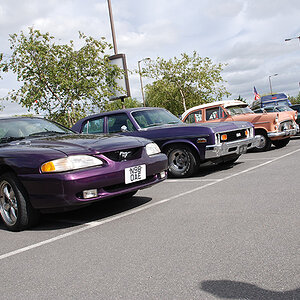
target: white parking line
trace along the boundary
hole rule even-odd
[[[185,182],[210,182],[219,181],[222,179],[168,179],[164,181],[170,183]]]
[[[294,154],[300,151],[300,148],[291,152],[258,165],[239,172],[230,175],[219,180],[210,182],[204,185],[171,197],[161,200],[157,202],[151,203],[141,207],[130,210],[131,211],[121,213],[118,215],[104,219],[100,221],[95,221],[87,223],[83,227],[73,230],[69,232],[34,244],[9,252],[0,256],[0,260],[2,260],[15,255],[43,246],[68,237],[74,235],[92,228],[100,226],[105,224],[134,214],[156,206],[187,195],[206,188],[215,184],[232,178],[251,171],[264,166],[273,162]]]
[[[242,161],[250,161],[265,160],[271,160],[277,158],[275,157],[271,158],[273,157],[269,157],[267,158],[241,158]]]

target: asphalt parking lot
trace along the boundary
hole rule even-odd
[[[300,299],[299,215],[300,207],[299,201],[300,137],[295,137],[286,147],[262,153],[246,153],[231,167],[205,166],[192,179],[168,179],[164,182],[151,188],[140,191],[132,199],[117,199],[104,201],[77,211],[44,216],[39,226],[27,231],[16,233],[7,232],[0,223],[1,299],[280,299]]]

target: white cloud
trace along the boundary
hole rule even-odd
[[[228,64],[223,73],[223,77],[228,81],[227,86],[233,97],[240,96],[253,100],[253,86],[255,85],[260,93],[269,92],[268,75],[276,73],[280,74],[273,79],[274,90],[283,91],[295,96],[299,91],[300,71],[300,46],[299,41],[295,40],[284,42],[285,38],[300,36],[299,16],[300,12],[300,0],[192,0],[188,1],[182,0],[167,1],[159,0],[112,0],[112,6],[119,52],[125,52],[129,69],[136,69],[138,60],[149,56],[154,59],[158,56],[169,58],[177,56],[184,52],[191,54],[195,49],[201,56],[208,56],[216,63],[220,62]],[[8,34],[26,30],[28,26],[33,26],[44,31],[48,31],[63,42],[78,39],[78,30],[97,38],[104,35],[110,43],[112,41],[108,13],[107,2],[95,0],[50,0],[46,1],[32,0],[23,1],[19,0],[12,0],[8,1],[0,0],[0,52],[9,53],[8,42]],[[131,90],[132,96],[141,99],[141,95],[138,76],[130,75]],[[11,88],[14,84],[11,76],[7,79],[0,81],[0,88]]]

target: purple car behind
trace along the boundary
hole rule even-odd
[[[127,136],[143,137],[154,141],[168,157],[168,175],[179,178],[192,176],[199,168],[201,164],[209,161],[219,164],[231,164],[238,159],[240,155],[244,153],[249,149],[255,147],[258,141],[254,136],[254,129],[252,124],[248,122],[232,122],[192,124],[188,124],[184,123],[168,111],[162,108],[157,108],[146,107],[142,108],[134,108],[108,112],[89,116],[78,121],[71,129],[81,133],[120,133]]]
[[[166,155],[161,153],[159,148],[155,143],[143,138],[129,137],[117,135],[83,135],[75,133],[58,124],[39,118],[8,118],[0,120],[0,213],[5,225],[9,230],[16,231],[25,229],[36,223],[38,219],[40,211],[44,212],[71,209],[103,199],[121,195],[128,197],[133,195],[137,190],[145,188],[162,181],[166,178],[167,160]]]

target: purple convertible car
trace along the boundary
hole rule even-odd
[[[121,195],[129,197],[135,194],[137,190],[145,188],[162,181],[166,178],[167,160],[166,155],[161,153],[159,147],[152,141],[142,138],[131,137],[116,135],[83,135],[76,133],[56,123],[40,118],[20,117],[22,118],[0,118],[0,213],[6,227],[13,232],[25,229],[37,223],[40,212],[47,212],[70,209],[89,204],[94,201]]]

